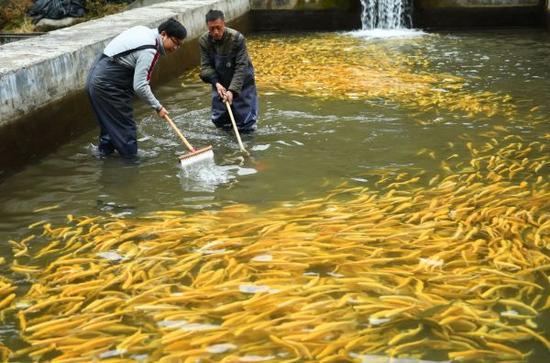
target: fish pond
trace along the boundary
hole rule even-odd
[[[428,33],[417,31],[290,34],[256,34],[248,37],[248,48],[255,67],[260,99],[260,120],[257,132],[241,136],[252,157],[243,156],[233,134],[215,129],[210,120],[209,87],[199,81],[196,68],[157,88],[155,93],[194,146],[213,145],[214,160],[181,170],[176,157],[185,150],[172,130],[140,103],[136,103],[140,159],[131,165],[116,157],[98,158],[94,146],[97,129],[81,136],[0,184],[0,239],[2,243],[0,290],[0,357],[9,361],[204,362],[350,362],[421,361],[547,362],[550,356],[550,189],[549,185],[550,145],[550,35],[545,31],[516,29],[478,32]]]

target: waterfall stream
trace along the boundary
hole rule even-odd
[[[361,18],[362,22],[362,30],[377,29],[394,29],[409,28],[411,25],[411,8],[410,1],[406,0],[361,0],[362,8],[362,14]]]

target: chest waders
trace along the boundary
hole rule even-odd
[[[137,153],[137,137],[136,124],[133,118],[133,108],[132,103],[134,95],[133,85],[134,69],[125,66],[116,62],[116,58],[144,49],[156,49],[155,45],[145,45],[140,47],[123,52],[110,57],[102,54],[95,62],[88,76],[86,87],[92,107],[100,127],[98,150],[103,155],[108,155],[117,150],[120,155],[125,158],[134,158]]]
[[[254,76],[254,69],[250,62],[246,68],[246,75],[241,92],[234,95],[232,106],[234,116],[238,129],[243,132],[254,131],[258,115],[258,103],[257,94]],[[216,126],[226,130],[232,130],[231,121],[226,106],[220,98],[214,85],[212,88],[212,121]],[[228,88],[231,82],[234,72],[234,64],[235,58],[230,55],[227,56],[213,55],[213,62],[219,81],[224,87]]]

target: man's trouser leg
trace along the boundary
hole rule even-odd
[[[136,127],[133,117],[132,101],[133,97],[132,83],[133,77],[133,71],[113,62],[108,58],[103,57],[95,64],[88,78],[87,88],[91,103],[100,127],[99,146],[99,152],[106,154],[112,153],[115,148],[122,157],[133,158],[137,153],[137,134]]]

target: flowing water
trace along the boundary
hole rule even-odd
[[[94,146],[97,130],[85,134],[0,184],[0,240],[3,244],[3,276],[18,288],[16,301],[23,297],[32,279],[26,278],[9,266],[20,257],[18,242],[37,231],[26,226],[39,222],[60,226],[67,224],[67,215],[97,217],[113,220],[144,217],[157,211],[184,211],[191,216],[234,206],[247,205],[259,218],[282,205],[305,205],[326,196],[341,186],[369,188],[370,192],[382,195],[392,183],[410,183],[420,190],[429,190],[436,179],[467,172],[472,156],[513,138],[524,147],[531,144],[540,149],[529,161],[536,172],[510,172],[506,181],[539,185],[546,193],[549,170],[547,145],[550,138],[550,108],[547,97],[550,92],[550,36],[541,30],[517,30],[429,34],[416,31],[371,33],[359,32],[335,34],[253,35],[248,38],[248,46],[255,66],[260,96],[260,120],[257,132],[243,136],[244,145],[253,154],[251,158],[243,157],[233,134],[214,129],[209,120],[209,88],[199,80],[195,69],[156,89],[156,94],[193,145],[199,147],[212,144],[215,161],[183,170],[178,166],[177,155],[185,150],[167,124],[159,119],[140,103],[136,104],[140,157],[138,163],[126,164],[116,157],[96,158]],[[23,347],[17,323],[8,319],[0,332],[5,345],[13,351]],[[543,363],[549,352],[542,345],[530,342],[515,346],[523,352],[534,351],[526,360]],[[539,332],[548,335],[548,304],[535,321]],[[543,219],[548,217],[550,201],[546,197],[537,213]],[[30,249],[34,254],[46,245],[38,241]],[[548,299],[547,280],[542,296],[536,301]],[[437,267],[440,260],[420,259]],[[448,359],[435,353],[427,359]],[[43,262],[45,266],[55,260],[55,255]],[[272,258],[259,252],[259,260]],[[124,353],[110,351],[105,357]],[[346,208],[342,203],[331,208]],[[217,349],[235,349],[229,345]],[[491,354],[487,360],[499,360]],[[376,354],[385,350],[372,348]],[[35,265],[31,259],[24,264]]]
[[[363,30],[372,29],[392,29],[407,28],[411,26],[411,1],[405,0],[361,0],[362,10],[361,18]]]

